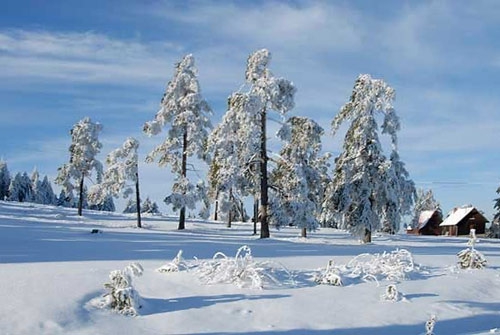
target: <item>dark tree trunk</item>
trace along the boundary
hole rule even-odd
[[[253,216],[253,226],[254,230],[253,235],[257,235],[257,228],[258,216],[259,200],[258,198],[254,196]]]
[[[83,195],[84,179],[84,175],[82,174],[79,187],[80,187],[79,192],[79,198],[78,211],[78,215],[81,216],[82,216],[83,202]]]
[[[217,221],[218,219],[218,212],[219,200],[218,202],[219,194],[219,190],[217,190],[216,195],[215,204],[214,208],[215,206],[214,217],[214,221]]]
[[[183,139],[183,140],[182,163],[181,168],[182,177],[186,177],[187,173],[187,144],[188,146],[187,139],[187,128],[184,130]],[[182,230],[185,229],[185,214],[186,210],[185,206],[181,206],[180,212],[178,230]]]
[[[228,216],[227,227],[230,228],[231,228],[232,219],[233,207],[233,197],[232,188],[230,188],[229,193],[229,200],[230,208],[229,206]]]
[[[301,235],[301,237],[306,238],[307,236],[307,230],[306,228],[302,228]]]
[[[371,230],[370,230],[366,228],[365,231],[365,232],[362,242],[365,243],[371,243]]]
[[[137,207],[136,205],[137,211],[137,226],[138,228],[142,228],[141,219],[141,210],[140,197],[139,180],[138,171],[136,174],[136,181],[135,185],[136,191],[136,201]]]
[[[261,226],[260,237],[263,238],[269,238],[270,236],[268,220],[268,187],[267,164],[268,159],[267,154],[267,148],[266,125],[266,109],[264,108],[261,112],[261,134],[260,163],[260,194],[261,198],[260,217]]]

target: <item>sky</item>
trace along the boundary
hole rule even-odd
[[[384,80],[396,91],[395,108],[403,126],[399,134],[399,153],[417,187],[433,190],[445,213],[457,205],[474,204],[491,220],[495,211],[493,206],[500,180],[500,151],[497,147],[500,130],[500,41],[500,1],[478,0],[472,4],[466,0],[418,1],[145,1],[75,1],[3,0],[0,5],[0,157],[6,162],[11,173],[31,171],[36,167],[40,174],[55,178],[58,167],[68,161],[69,131],[75,123],[87,116],[103,125],[101,160],[131,135],[141,142],[140,154],[144,156],[162,141],[165,133],[149,138],[142,133],[142,124],[153,119],[166,86],[173,74],[174,66],[185,54],[192,53],[196,60],[202,93],[213,109],[212,123],[216,126],[225,111],[227,97],[243,85],[247,56],[255,50],[266,48],[272,53],[271,71],[276,75],[291,80],[297,88],[295,107],[288,116],[307,116],[317,121],[325,130],[322,148],[336,156],[341,152],[343,134],[330,135],[330,122],[349,97],[356,77],[363,72]],[[142,194],[160,203],[169,192],[172,180],[171,169],[140,163]]]

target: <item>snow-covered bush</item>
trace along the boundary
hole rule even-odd
[[[179,272],[179,271],[187,269],[188,267],[182,257],[182,250],[179,250],[179,251],[176,257],[170,262],[164,265],[157,269],[158,272]]]
[[[111,271],[109,276],[110,282],[104,284],[104,286],[108,291],[98,303],[98,307],[103,308],[108,308],[116,311],[121,314],[129,316],[136,316],[141,306],[141,299],[139,294],[134,288],[132,284],[132,278],[135,276],[141,276],[143,272],[143,269],[141,265],[137,263],[132,263],[123,270],[117,270]]]
[[[462,269],[481,269],[485,267],[487,262],[483,254],[475,249],[475,244],[477,240],[475,233],[475,229],[470,229],[470,238],[468,242],[469,248],[462,250],[457,254],[458,260],[458,266]]]
[[[426,335],[434,335],[433,331],[437,320],[437,318],[435,315],[431,315],[429,320],[427,321],[425,325],[426,331]]]
[[[381,295],[381,299],[385,301],[394,302],[396,302],[402,300],[402,295],[398,290],[395,284],[391,284],[386,287],[385,292]]]
[[[241,288],[245,287],[263,289],[265,285],[272,284],[281,285],[281,281],[274,276],[278,271],[274,268],[270,262],[258,262],[254,261],[252,255],[250,247],[245,245],[239,248],[234,258],[231,258],[220,252],[216,253],[211,260],[201,262],[196,271],[201,281],[206,284],[221,284],[232,283]],[[282,267],[282,271],[291,279],[290,273]]]
[[[327,266],[325,271],[314,276],[314,280],[317,284],[321,284],[337,286],[343,286],[342,280],[340,274],[340,272],[338,268],[334,266],[333,260],[330,260]]]
[[[345,265],[333,265],[332,260],[323,274],[315,275],[314,280],[318,283],[324,284],[330,281],[335,282],[341,279],[360,279],[364,281],[374,281],[378,283],[381,280],[399,281],[406,279],[408,273],[419,271],[419,267],[414,263],[412,254],[408,251],[404,249],[399,249],[389,253],[385,252],[381,254],[371,254],[367,253],[358,255],[352,259]]]

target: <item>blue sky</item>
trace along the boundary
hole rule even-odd
[[[108,1],[34,1],[4,0],[0,6],[0,157],[7,161],[10,172],[31,171],[35,165],[41,173],[54,177],[58,167],[68,160],[69,132],[74,123],[87,115],[104,125],[100,140],[104,143],[101,159],[131,135],[140,140],[143,157],[162,137],[147,138],[141,131],[143,123],[153,118],[166,84],[172,75],[174,63],[187,53],[193,53],[196,59],[202,92],[214,110],[213,123],[217,124],[224,112],[226,97],[243,84],[246,59],[250,53],[261,48],[268,48],[274,57],[270,68],[277,75],[292,80],[297,88],[296,107],[290,114],[312,117],[329,132],[331,120],[348,98],[357,75],[364,72],[383,79],[396,90],[395,108],[402,121],[402,129],[399,134],[399,152],[418,187],[433,189],[445,212],[457,205],[472,203],[492,218],[495,192],[500,183],[498,136],[500,132],[500,42],[500,1],[459,1]],[[169,170],[141,164],[143,193],[160,202],[168,192],[172,178]],[[339,135],[333,137],[327,134],[324,138],[324,149],[337,155],[344,139]]]

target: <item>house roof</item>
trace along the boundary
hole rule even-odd
[[[454,210],[440,225],[441,227],[446,226],[454,226],[458,224],[458,223],[475,209],[474,207],[461,207],[454,209]]]
[[[437,210],[426,210],[421,212],[419,217],[418,224],[418,229],[421,229],[425,227],[436,211]]]

